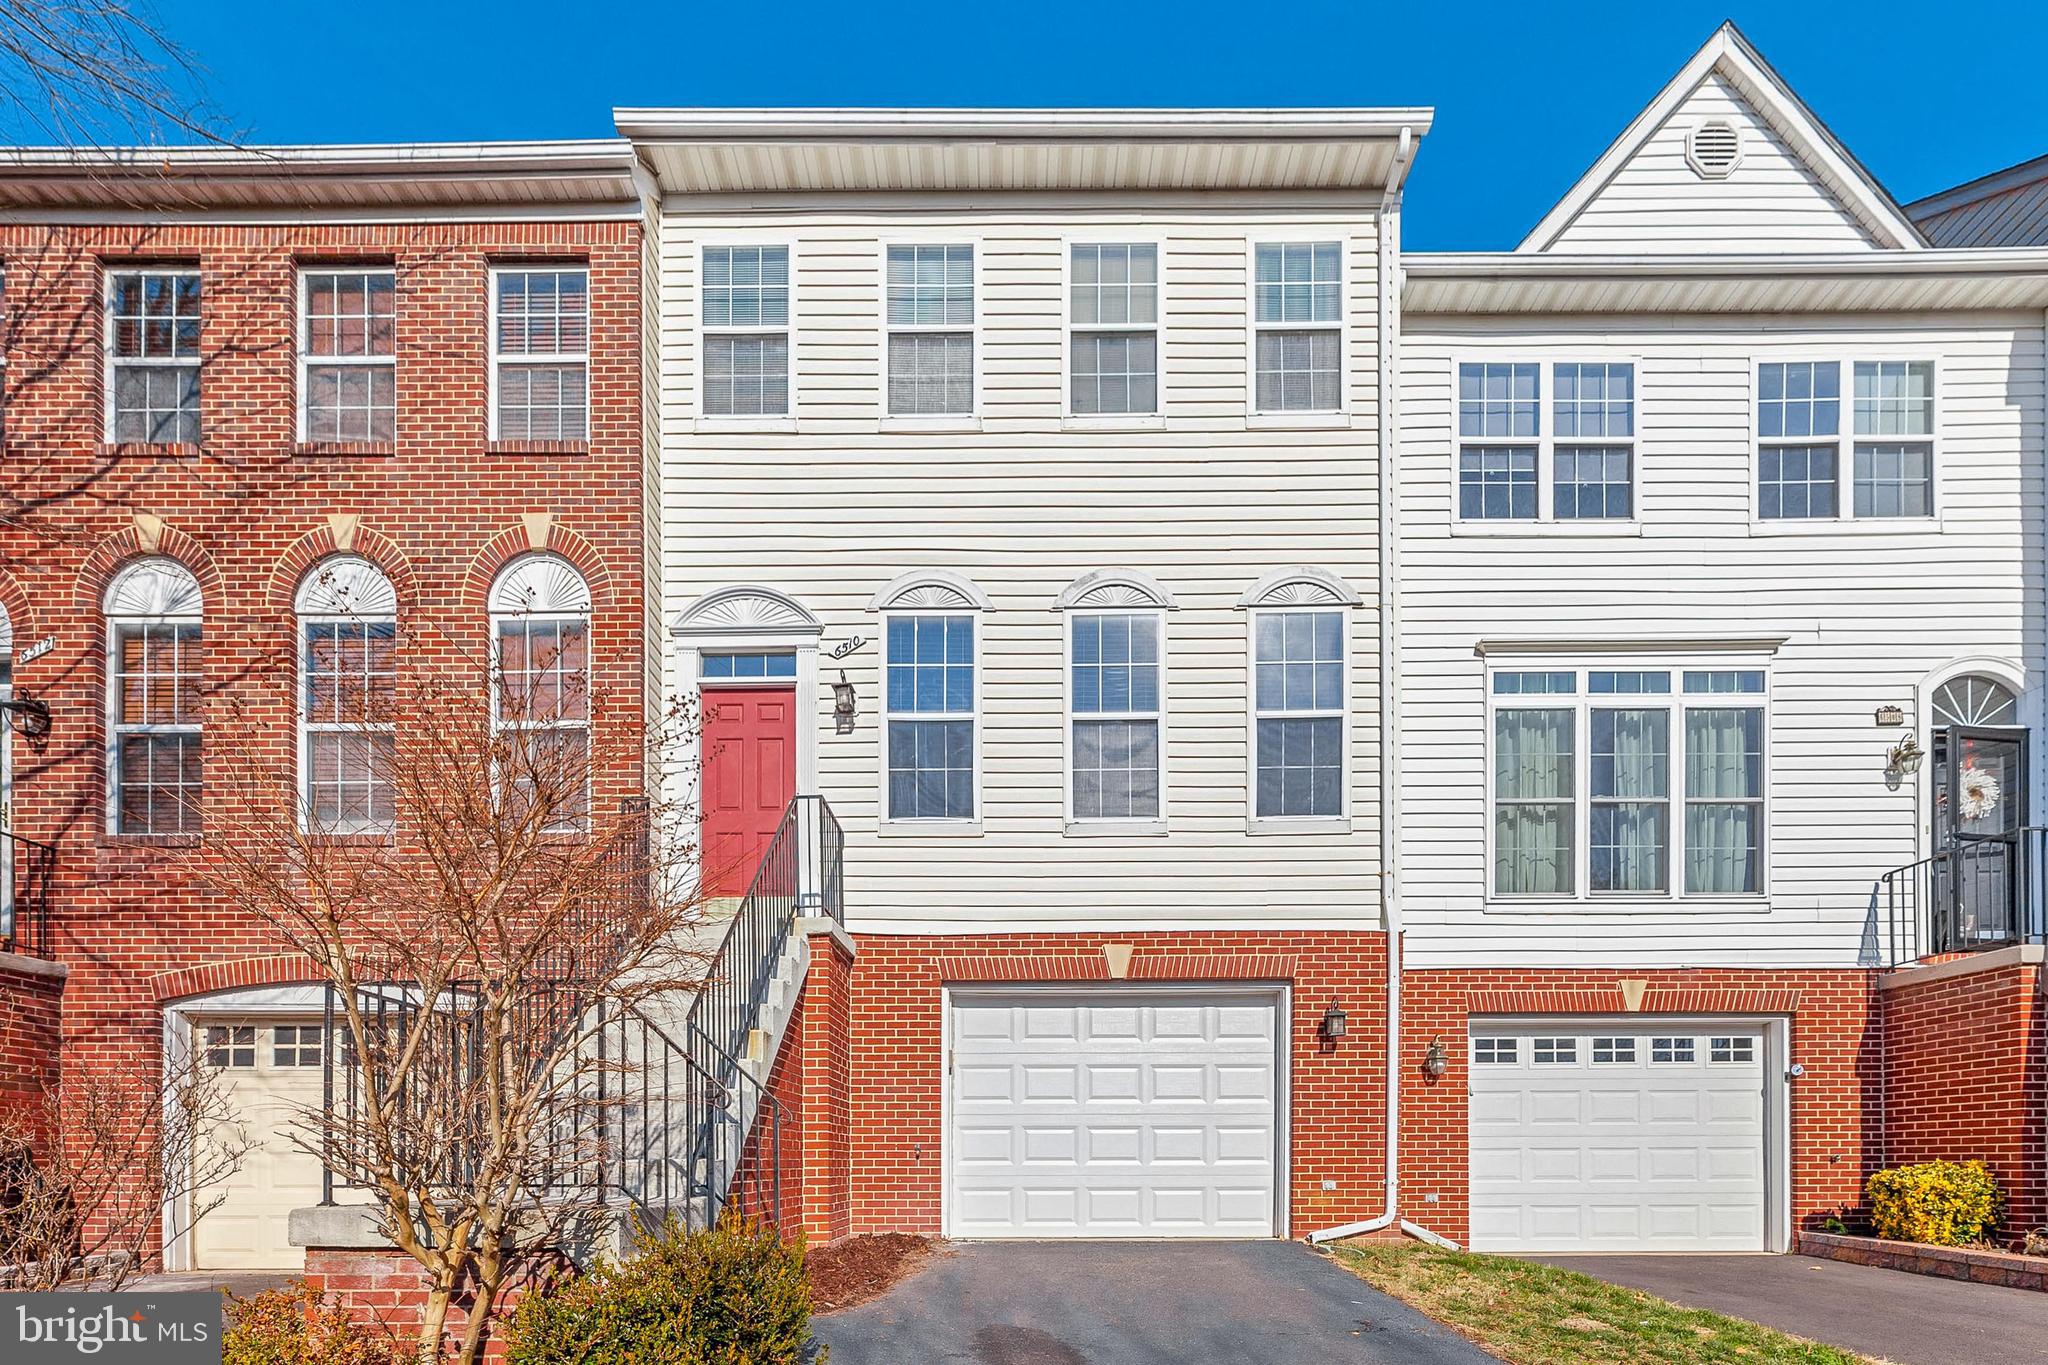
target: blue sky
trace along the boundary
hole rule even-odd
[[[159,18],[209,71],[209,93],[234,128],[253,141],[291,142],[583,137],[608,134],[613,105],[1435,105],[1438,121],[1420,153],[1408,202],[1406,245],[1419,250],[1511,247],[1723,19],[1732,17],[1818,113],[1902,201],[2048,151],[2048,100],[2041,99],[2048,5],[1969,3],[1696,3],[1674,0],[1558,5],[1427,1],[1229,5],[1218,0],[1069,0],[949,5],[810,0],[746,7],[689,6],[648,0],[501,0],[485,7],[434,0],[159,0]]]

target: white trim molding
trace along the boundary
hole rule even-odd
[[[994,611],[993,603],[972,580],[955,571],[938,568],[911,570],[893,580],[876,594],[869,604],[869,610],[879,612],[932,610],[937,611]]]
[[[1160,609],[1175,610],[1178,605],[1172,595],[1153,577],[1135,569],[1112,568],[1092,571],[1075,579],[1056,599],[1054,610]]]
[[[715,587],[702,594],[679,615],[670,629],[677,637],[806,637],[814,643],[824,628],[816,616],[794,598],[774,588],[755,584],[738,584]]]
[[[1333,605],[1356,606],[1363,604],[1363,599],[1349,583],[1330,570],[1308,565],[1295,565],[1272,570],[1263,576],[1241,596],[1237,604],[1241,608]]]

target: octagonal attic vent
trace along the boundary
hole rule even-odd
[[[1715,120],[1702,123],[1693,128],[1687,137],[1686,152],[1688,162],[1697,174],[1706,179],[1722,179],[1730,175],[1740,161],[1741,146],[1738,130],[1727,121]]]

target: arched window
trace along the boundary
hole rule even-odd
[[[1062,593],[1056,605],[1067,614],[1068,778],[1069,830],[1102,829],[1158,825],[1163,819],[1162,735],[1165,687],[1165,617],[1173,599],[1157,581],[1137,570],[1103,570],[1084,575]]]
[[[193,833],[199,829],[203,788],[201,694],[202,679],[202,594],[193,573],[174,560],[159,556],[136,561],[119,571],[102,602],[108,630],[108,827],[111,833],[154,835]]]
[[[1251,761],[1253,821],[1333,820],[1348,817],[1348,609],[1361,601],[1357,593],[1338,576],[1314,566],[1294,566],[1266,574],[1240,601],[1250,612],[1252,644],[1252,702],[1254,741]]]
[[[493,721],[504,750],[501,759],[513,791],[550,806],[549,828],[582,828],[589,815],[590,711],[590,591],[580,572],[559,556],[539,552],[516,559],[499,574],[489,593],[493,658]]]
[[[872,604],[883,615],[886,817],[891,822],[943,822],[958,827],[978,820],[979,722],[978,613],[989,608],[988,598],[966,577],[943,569],[904,574],[882,590]]]
[[[392,829],[395,819],[394,787],[390,769],[395,747],[396,675],[396,595],[387,577],[370,561],[356,556],[336,555],[319,562],[301,583],[295,599],[301,654],[300,766],[304,817],[309,828],[336,833],[380,833]]]
[[[1951,679],[1937,687],[1932,699],[1932,719],[1937,728],[1957,725],[1990,727],[2011,726],[2017,724],[2017,698],[2009,688],[1995,679],[1981,674],[1966,674]]]

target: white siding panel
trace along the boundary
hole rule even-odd
[[[664,614],[670,622],[710,586],[758,582],[790,594],[823,620],[825,650],[858,635],[871,642],[843,660],[821,662],[822,684],[844,668],[860,699],[854,733],[832,733],[829,690],[817,696],[819,786],[845,824],[848,915],[860,931],[1175,926],[1211,923],[1378,923],[1377,371],[1375,222],[1369,212],[1119,204],[1108,198],[1061,212],[922,204],[915,212],[841,204],[811,212],[707,213],[700,202],[671,212],[663,239]],[[1265,572],[1288,564],[1317,564],[1345,577],[1366,601],[1351,611],[1349,833],[1249,833],[1247,620],[1237,601]],[[983,832],[966,838],[879,832],[882,630],[868,604],[882,585],[920,566],[967,574],[994,603],[983,621]],[[1065,833],[1065,689],[1060,592],[1084,572],[1132,567],[1155,577],[1179,604],[1166,618],[1165,835],[1079,838]],[[1162,242],[1164,422],[1160,429],[1074,430],[1064,420],[1066,236],[1114,237]],[[884,245],[905,240],[977,244],[982,412],[975,429],[939,433],[891,429],[882,419],[881,290]],[[1255,239],[1329,240],[1347,246],[1347,415],[1311,429],[1269,429],[1247,420],[1250,244]],[[751,240],[790,244],[794,289],[793,431],[719,431],[697,419],[696,278],[703,245]],[[671,647],[669,685],[681,682]]]
[[[1614,175],[1548,249],[1555,252],[1827,251],[1876,246],[1869,233],[1724,76],[1712,73]],[[1686,138],[1692,127],[1709,120],[1726,121],[1738,130],[1742,148],[1740,165],[1725,180],[1702,179],[1686,161]]]
[[[1409,315],[1402,365],[1402,879],[1409,961],[1421,966],[1569,965],[1854,964],[1864,937],[1874,878],[1923,855],[1926,774],[1894,790],[1884,780],[1885,753],[1901,732],[1873,724],[1877,706],[1901,705],[1925,739],[1924,682],[1962,659],[1998,659],[2026,672],[2026,723],[2040,725],[2043,334],[2038,315],[1728,322],[1680,319],[1610,331],[1597,322],[1457,322]],[[1569,909],[1488,903],[1485,666],[1480,641],[1786,636],[1773,659],[1768,776],[1768,891],[1766,902],[1714,906],[1612,901]],[[1640,525],[1632,533],[1488,534],[1454,527],[1455,365],[1462,359],[1548,360],[1594,354],[1637,361]],[[1937,364],[1937,521],[1812,527],[1753,523],[1752,374],[1760,359],[1932,358]]]

